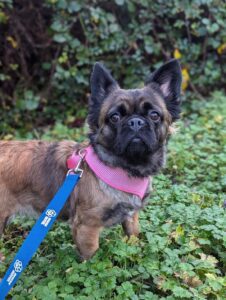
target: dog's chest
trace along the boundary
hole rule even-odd
[[[126,220],[130,219],[134,214],[136,211],[140,210],[143,206],[143,201],[136,195],[129,194],[111,187],[100,179],[98,179],[99,183],[99,186],[102,192],[104,193],[107,200],[108,205],[105,209],[102,216],[102,221],[104,222],[104,226],[110,226],[121,223]]]
[[[104,182],[100,179],[98,179],[101,190],[105,193],[106,197],[107,197],[113,201],[111,202],[115,204],[124,202],[129,204],[134,207],[134,210],[137,210],[141,208],[142,206],[142,200],[136,195],[129,194],[125,192],[118,190],[110,186],[106,183]]]

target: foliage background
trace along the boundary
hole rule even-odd
[[[0,138],[7,140],[15,138],[72,139],[79,141],[84,140],[87,129],[82,127],[87,111],[87,99],[89,95],[89,77],[94,61],[104,61],[123,87],[142,86],[144,78],[164,61],[173,57],[180,58],[183,75],[183,115],[179,124],[180,132],[170,140],[167,168],[154,181],[155,190],[148,206],[141,215],[141,240],[124,238],[120,228],[104,231],[101,240],[101,249],[90,262],[79,264],[75,254],[68,224],[58,222],[49,234],[21,279],[11,293],[12,299],[134,299],[225,299],[225,226],[225,212],[223,202],[226,183],[225,178],[225,128],[226,24],[226,3],[222,0],[173,0],[169,1],[127,0],[102,1],[92,0],[79,1],[65,0],[1,0],[0,5]],[[16,250],[30,229],[34,221],[18,218],[11,223],[0,241],[0,277],[3,275]]]
[[[226,6],[225,1],[215,0],[189,0],[153,1],[143,0],[139,1],[131,0],[100,1],[94,0],[76,1],[68,0],[1,0],[0,5],[0,81],[1,85],[0,96],[1,103],[0,126],[0,132],[4,134],[12,132],[14,128],[19,128],[22,136],[26,136],[27,131],[61,122],[72,127],[81,125],[85,115],[83,107],[89,93],[89,77],[94,61],[104,61],[114,75],[124,87],[141,86],[146,75],[163,62],[174,56],[180,58],[183,70],[184,80],[184,88],[196,93],[200,98],[207,95],[214,89],[225,88],[226,30]]]

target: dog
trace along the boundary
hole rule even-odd
[[[68,171],[67,161],[73,154],[88,148],[92,151],[97,162],[105,169],[111,173],[117,170],[133,184],[132,189],[145,181],[145,190],[142,196],[130,191],[116,188],[98,176],[90,167],[85,159],[82,163],[83,175],[59,216],[63,219],[70,219],[74,241],[82,260],[86,260],[92,257],[99,247],[99,235],[103,228],[117,224],[122,224],[125,233],[129,236],[139,234],[139,211],[144,205],[144,198],[148,196],[151,189],[151,179],[165,165],[166,147],[174,122],[180,117],[180,95],[182,76],[179,62],[173,59],[164,64],[147,78],[142,88],[130,89],[122,89],[106,67],[98,62],[94,65],[90,80],[91,90],[87,121],[90,129],[87,143],[81,144],[71,141],[48,142],[39,140],[27,141],[0,141],[0,234],[2,233],[9,217],[15,214],[26,207],[30,207],[39,213],[43,211],[61,185]],[[114,177],[116,184],[123,184],[121,178]]]

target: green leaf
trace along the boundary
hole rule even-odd
[[[67,41],[67,37],[63,34],[55,34],[53,37],[53,39],[54,41],[59,43],[63,43]]]
[[[181,286],[177,286],[173,288],[172,291],[175,296],[179,298],[186,298],[191,299],[193,295],[193,294],[184,288],[180,287]]]
[[[122,6],[124,4],[125,0],[115,0],[115,3],[120,6]]]
[[[69,3],[68,10],[70,13],[77,12],[81,10],[81,5],[77,2],[79,1],[72,1]]]

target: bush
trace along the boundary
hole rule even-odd
[[[89,92],[89,77],[92,65],[96,61],[104,61],[124,87],[132,87],[141,85],[145,76],[154,68],[164,61],[174,56],[181,59],[184,78],[183,88],[188,87],[197,94],[206,95],[215,88],[223,88],[226,68],[224,66],[226,51],[226,24],[224,19],[226,12],[226,6],[225,1],[213,0],[171,1],[125,0],[105,1],[87,0],[83,1],[63,0],[9,0],[0,2],[0,29],[3,33],[0,37],[0,63],[1,67],[0,78],[2,87],[0,93],[2,108],[0,118],[0,130],[3,134],[11,132],[14,127],[21,128],[21,135],[37,126],[53,125],[57,120],[73,127],[81,124],[84,118],[84,113],[79,110],[86,100]]]

